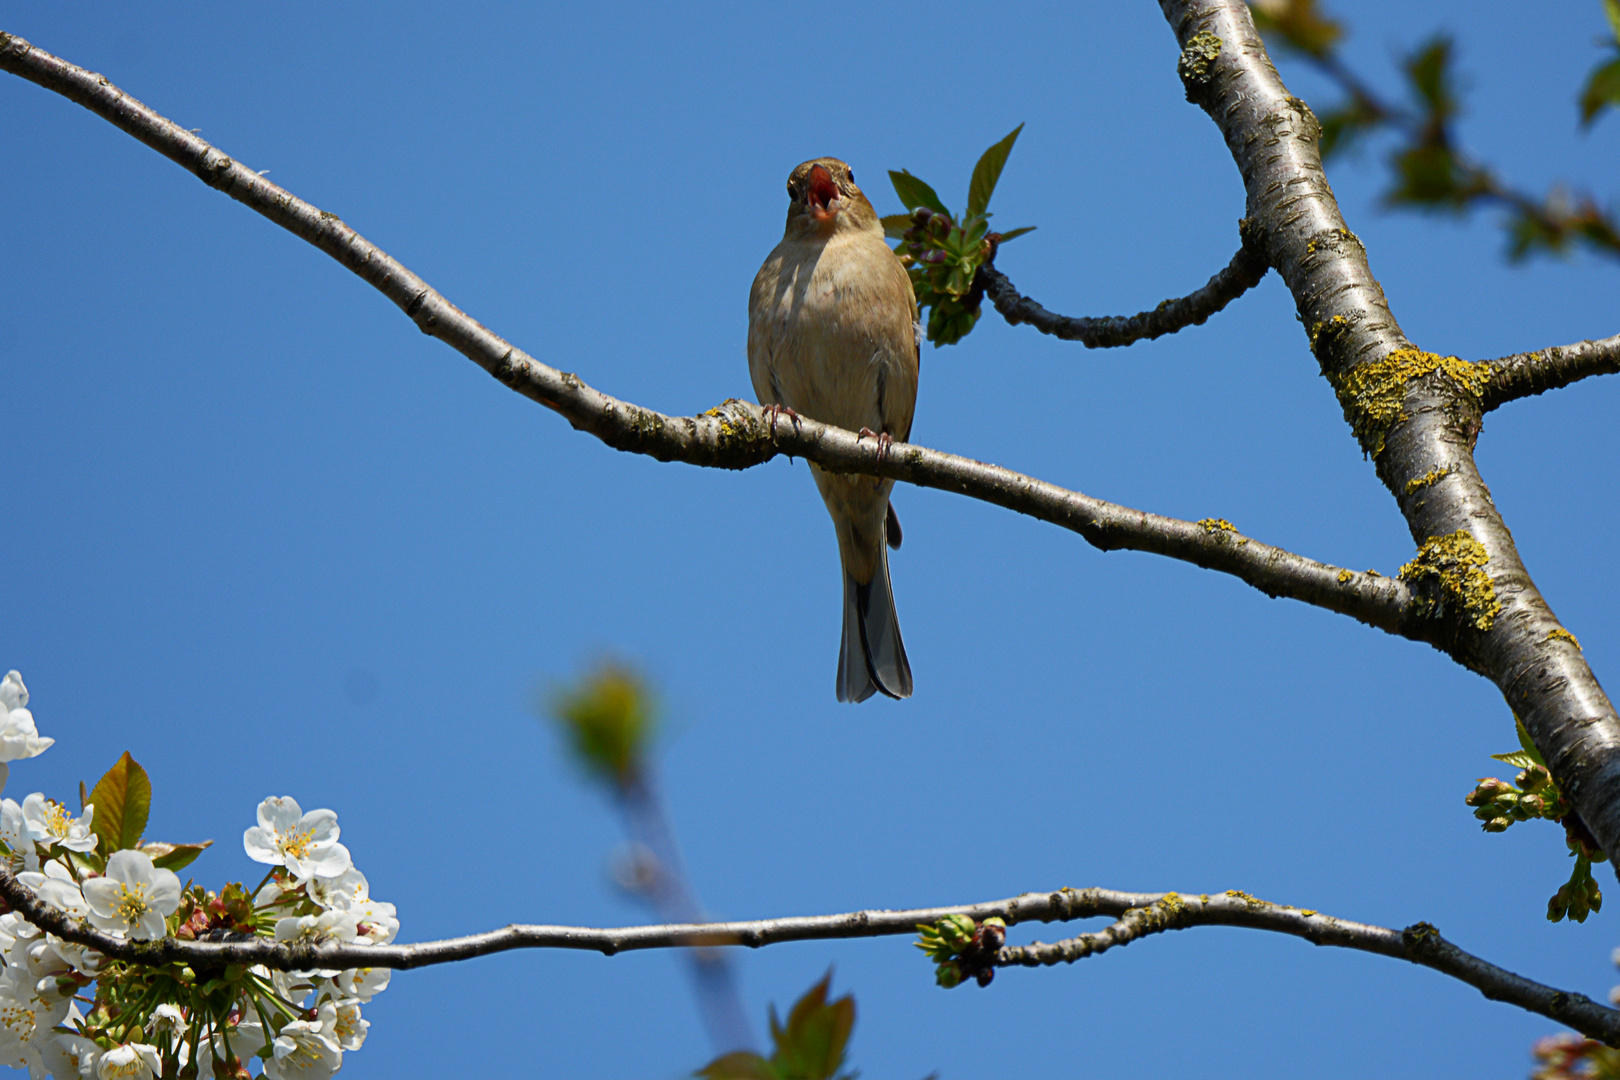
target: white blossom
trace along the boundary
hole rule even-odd
[[[43,1066],[55,1080],[95,1080],[96,1066],[102,1048],[89,1038],[70,1032],[56,1032],[38,1043]],[[63,1022],[70,1028],[77,1030],[82,1026],[83,1017],[74,1005]]]
[[[13,799],[0,799],[0,839],[9,851],[6,862],[13,873],[39,870],[39,860],[34,842],[29,834],[26,821],[21,808]]]
[[[161,1061],[156,1047],[141,1043],[124,1043],[103,1053],[96,1065],[97,1080],[153,1080],[161,1071]]]
[[[361,1017],[360,1002],[352,999],[344,999],[336,1002],[329,1002],[322,1006],[320,1017],[327,1030],[345,1051],[359,1050],[364,1043],[370,1023]],[[328,1009],[332,1010],[330,1018],[326,1015]]]
[[[285,1024],[273,1043],[273,1056],[265,1060],[264,1075],[271,1080],[325,1080],[341,1067],[343,1050],[326,1030],[323,1021],[293,1021]]]
[[[35,757],[54,744],[54,739],[38,735],[32,714],[26,707],[30,697],[18,671],[12,670],[0,682],[0,763]]]
[[[374,995],[386,989],[391,979],[392,969],[365,967],[345,970],[330,980],[337,989],[340,997],[355,999],[363,1003],[370,1002]]]
[[[88,879],[81,888],[91,910],[90,921],[100,929],[123,932],[137,940],[151,940],[163,937],[166,931],[164,920],[178,908],[182,889],[178,877],[171,871],[154,867],[149,856],[137,850],[119,850],[108,857],[106,876]]]
[[[94,805],[87,805],[80,817],[75,818],[62,803],[47,799],[42,793],[33,793],[23,801],[22,810],[30,836],[36,842],[80,852],[88,852],[96,847],[98,839],[92,829]]]
[[[261,863],[286,866],[300,883],[315,877],[337,877],[352,866],[348,849],[337,842],[340,834],[335,812],[324,809],[303,813],[298,803],[290,797],[271,797],[261,802],[257,812],[258,825],[247,830],[244,835],[244,848],[249,857]]]

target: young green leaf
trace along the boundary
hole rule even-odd
[[[886,237],[892,239],[899,239],[915,225],[913,215],[909,214],[890,215],[881,218]]]
[[[904,170],[897,172],[892,170],[888,173],[897,195],[908,211],[914,210],[920,207],[926,207],[938,213],[949,215],[949,212],[933,189],[923,181]]]
[[[1526,753],[1520,751],[1504,754],[1491,755],[1492,758],[1515,766],[1521,769],[1525,769],[1540,763]]]
[[[971,177],[966,214],[970,216],[983,213],[986,209],[1006,161],[1015,142],[1024,125],[1021,123],[1007,136],[987,149],[976,164]]]
[[[1588,127],[1605,107],[1620,106],[1620,57],[1596,68],[1590,76],[1579,100],[1582,125]]]
[[[1620,0],[1603,0],[1605,13],[1609,22],[1617,45],[1620,45]]]
[[[1009,230],[1000,234],[999,242],[1004,243],[1010,240],[1030,232],[1035,231],[1036,227],[1021,227],[1015,229]]]
[[[126,751],[110,770],[100,779],[91,792],[89,802],[96,807],[92,827],[100,841],[99,847],[104,854],[137,847],[148,818],[150,808],[151,786],[147,774]]]
[[[151,858],[155,867],[177,871],[193,862],[213,841],[209,840],[195,844],[173,844],[161,842],[153,842],[142,845],[140,849]]]
[[[1545,762],[1528,733],[1522,722],[1515,716],[1516,733],[1522,749],[1532,760],[1534,764],[1545,766]]]
[[[695,1072],[694,1076],[702,1077],[706,1080],[779,1080],[779,1075],[767,1060],[753,1051],[735,1051],[715,1059]]]
[[[831,976],[831,971],[800,998],[791,1011],[785,1028],[778,1022],[773,1007],[770,1019],[776,1049],[771,1062],[778,1076],[795,1080],[833,1080],[843,1062],[845,1048],[855,1020],[854,998],[849,995],[828,1004],[826,998]]]

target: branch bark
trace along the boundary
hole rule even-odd
[[[1494,368],[1416,349],[1403,334],[1375,278],[1360,240],[1347,228],[1322,169],[1318,146],[1320,126],[1306,104],[1289,93],[1267,55],[1243,0],[1159,0],[1183,50],[1178,68],[1190,101],[1202,107],[1219,128],[1244,180],[1250,235],[1292,293],[1313,352],[1344,407],[1345,414],[1405,516],[1420,555],[1403,570],[1441,628],[1437,644],[1458,662],[1493,680],[1530,733],[1560,784],[1606,852],[1620,855],[1620,719],[1583,657],[1532,581],[1476,467],[1473,453]]]
[[[1482,395],[1482,410],[1490,411],[1508,402],[1563,387],[1590,376],[1620,372],[1620,334],[1603,339],[1582,341],[1571,345],[1516,354],[1490,361],[1491,378]]]
[[[1005,274],[986,264],[977,271],[978,283],[1008,324],[1027,323],[1041,332],[1066,340],[1077,340],[1088,348],[1118,347],[1176,332],[1190,325],[1199,325],[1259,282],[1269,268],[1259,251],[1244,243],[1228,264],[1197,291],[1184,297],[1164,301],[1153,310],[1126,317],[1072,317],[1055,314],[1017,291]]]
[[[1236,576],[1271,596],[1297,599],[1416,640],[1432,641],[1433,624],[1404,582],[1370,572],[1358,572],[1322,563],[1243,537],[1223,521],[1188,522],[1146,513],[1100,500],[999,467],[913,445],[895,444],[885,455],[874,441],[808,419],[769,425],[757,406],[734,399],[697,417],[672,417],[602,394],[571,373],[548,366],[494,334],[332,214],[303,201],[127,95],[103,77],[66,62],[18,38],[0,33],[0,67],[71,99],[195,174],[198,178],[317,247],[387,296],[425,333],[444,341],[511,389],[558,412],[575,427],[620,450],[707,467],[748,468],[783,453],[808,459],[831,471],[880,475],[981,500],[1071,529],[1101,550],[1128,549],[1160,554]]]
[[[0,865],[0,898],[40,929],[123,962],[151,965],[183,963],[200,972],[238,963],[285,970],[372,968],[409,969],[466,960],[517,949],[565,949],[614,953],[657,948],[758,947],[792,941],[837,940],[910,934],[949,915],[966,915],[979,922],[995,916],[1009,925],[1114,916],[1118,921],[1102,931],[1054,943],[1004,947],[995,955],[994,966],[1038,966],[1069,962],[1166,930],[1209,925],[1237,926],[1299,937],[1317,944],[1365,951],[1430,967],[1480,990],[1484,996],[1545,1015],[1590,1037],[1620,1046],[1620,1013],[1577,993],[1556,990],[1511,973],[1447,943],[1429,923],[1419,923],[1400,931],[1339,919],[1314,911],[1270,903],[1234,890],[1216,896],[1066,889],[968,905],[726,922],[652,925],[617,928],[518,925],[474,935],[417,944],[279,943],[257,938],[238,942],[186,942],[171,937],[143,943],[111,936],[44,903]]]

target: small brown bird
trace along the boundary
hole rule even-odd
[[[795,167],[787,182],[790,201],[784,238],[765,260],[751,288],[748,351],[750,373],[759,401],[777,416],[802,416],[878,438],[880,449],[909,438],[918,386],[919,360],[917,309],[907,271],[885,242],[879,215],[855,184],[848,164],[833,158],[818,158]],[[895,699],[910,696],[912,677],[893,603],[885,543],[899,549],[902,532],[889,500],[894,481],[869,476],[828,473],[811,464],[811,472],[836,527],[844,580],[844,617],[836,687],[838,700],[861,702],[877,691]]]

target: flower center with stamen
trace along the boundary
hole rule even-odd
[[[54,801],[46,803],[45,816],[45,824],[49,831],[56,837],[67,837],[71,830],[72,819],[65,806]]]
[[[146,885],[142,883],[132,887],[125,885],[120,886],[120,895],[115,907],[118,917],[132,925],[138,923],[151,906],[146,899]]]
[[[310,831],[296,832],[278,837],[280,851],[284,854],[297,858],[305,857],[308,853],[312,844],[312,840]]]

